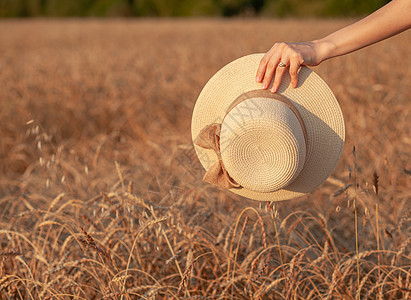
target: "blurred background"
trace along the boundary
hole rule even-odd
[[[75,0],[0,0],[0,17],[182,17],[227,16],[255,16],[278,17],[351,17],[367,14],[389,2],[385,0],[261,0]]]

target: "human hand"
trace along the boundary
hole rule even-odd
[[[314,66],[319,64],[322,60],[320,53],[320,45],[315,41],[310,42],[296,43],[275,43],[273,47],[267,52],[261,60],[258,69],[256,77],[256,82],[262,82],[262,88],[267,89],[273,79],[273,84],[271,90],[274,94],[277,90],[284,74],[288,69],[291,77],[291,85],[293,88],[297,87],[298,73],[300,66],[305,65]]]
[[[257,82],[262,82],[262,88],[267,89],[273,80],[271,91],[276,92],[284,74],[288,68],[291,78],[291,85],[293,88],[297,87],[298,73],[299,68],[303,65],[314,66],[327,59],[352,52],[387,38],[411,28],[411,18],[409,18],[411,10],[411,1],[407,0],[390,1],[390,2],[372,14],[323,38],[309,42],[299,43],[276,43],[263,57],[259,65],[256,77]]]

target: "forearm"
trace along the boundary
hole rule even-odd
[[[354,51],[385,39],[405,30],[411,28],[411,0],[394,0],[365,18],[355,23],[341,29],[319,40],[313,41],[316,44],[321,61],[337,56],[343,55]]]

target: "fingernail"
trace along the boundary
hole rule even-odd
[[[256,82],[260,82],[260,77],[258,76],[256,76]]]
[[[262,89],[266,89],[267,88],[267,84],[264,83],[262,86]]]

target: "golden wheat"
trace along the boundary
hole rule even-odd
[[[409,97],[411,72],[409,54],[410,34],[406,33],[355,53],[325,62],[315,69],[330,85],[341,105],[346,121],[347,140],[340,163],[330,178],[312,193],[299,199],[273,205],[251,201],[201,182],[202,168],[191,145],[190,118],[196,97],[208,79],[222,66],[236,58],[250,53],[267,51],[275,41],[307,40],[322,36],[353,20],[270,20],[266,19],[198,20],[88,20],[2,20],[0,26],[0,87],[0,271],[0,299],[331,299],[408,299],[411,291],[410,216],[410,110]]]

